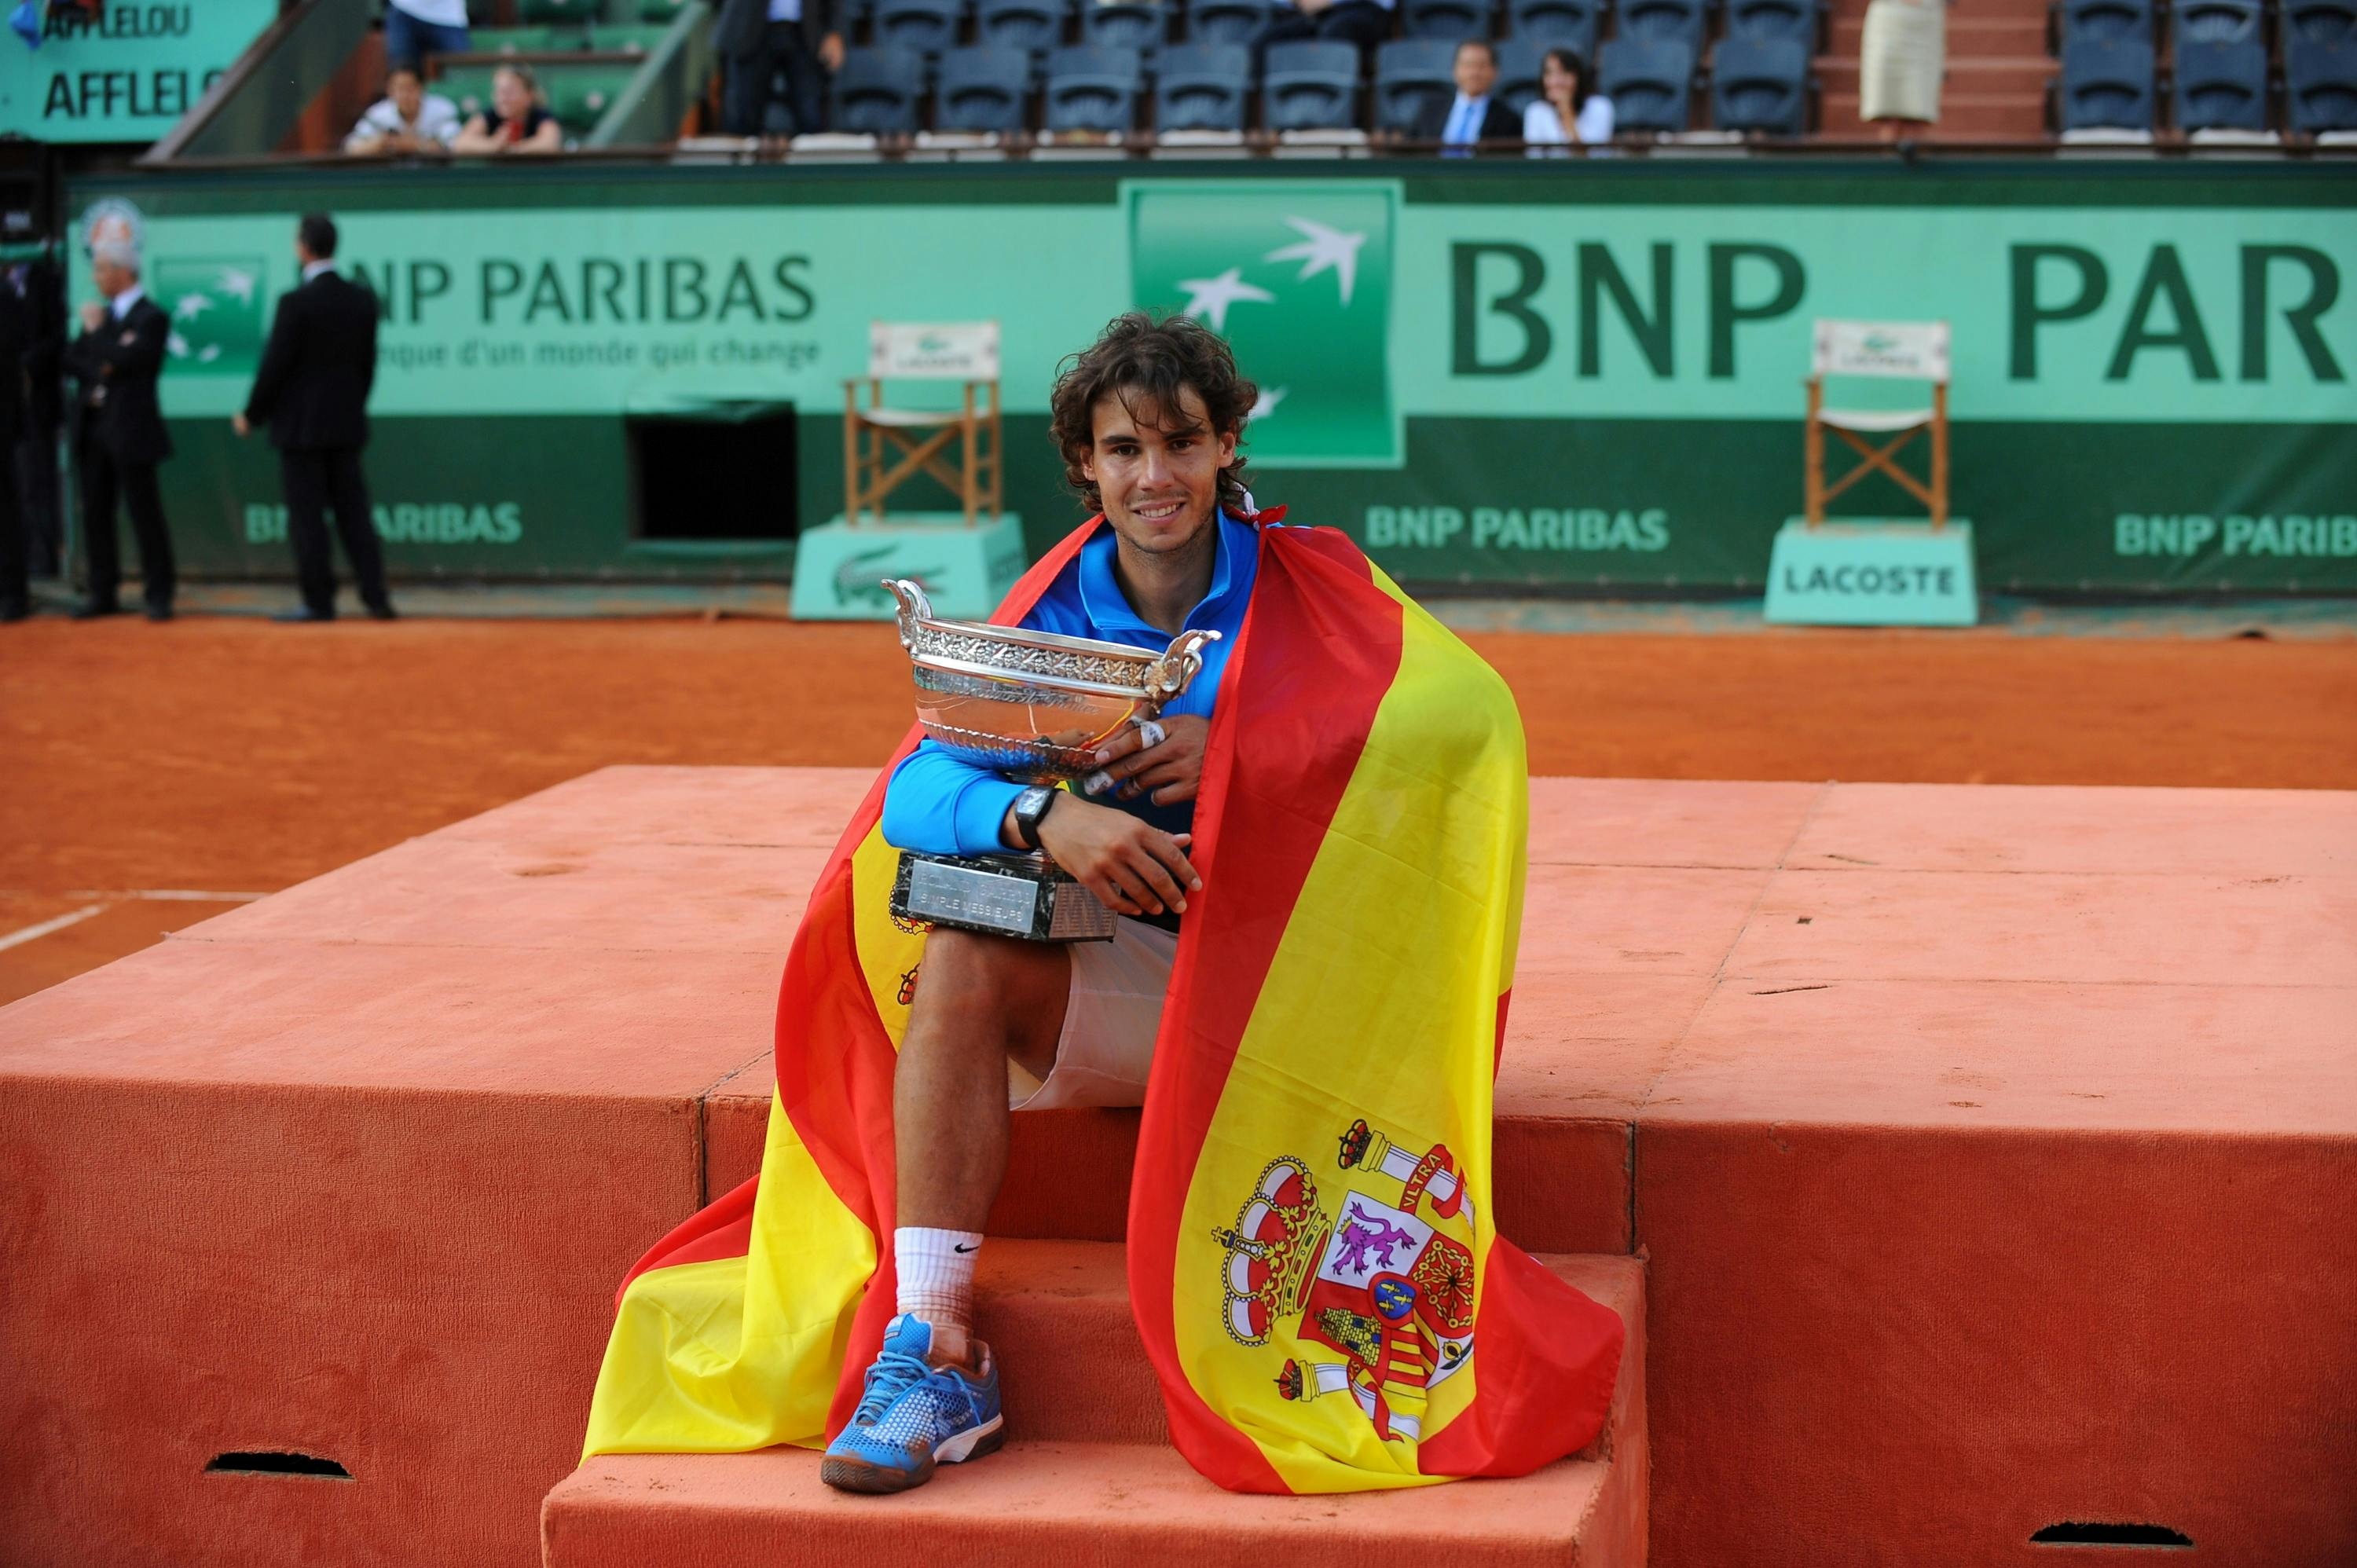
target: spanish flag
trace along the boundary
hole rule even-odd
[[[1512,693],[1486,663],[1409,600],[1338,531],[1270,526],[1259,531],[1259,576],[1211,724],[1192,848],[1204,886],[1189,903],[1146,1099],[1126,1242],[1133,1308],[1164,1391],[1174,1443],[1208,1478],[1234,1490],[1323,1494],[1527,1472],[1586,1446],[1604,1423],[1624,1337],[1620,1321],[1495,1234],[1491,1199],[1491,1094],[1518,940],[1527,809],[1524,743]],[[887,904],[897,854],[880,839],[881,777],[837,844],[791,949],[776,1022],[777,1090],[761,1173],[662,1239],[627,1277],[591,1412],[585,1452],[743,1451],[783,1443],[819,1446],[848,1419],[894,1306],[892,1077],[923,933],[895,925]],[[995,618],[1017,621],[1098,526],[1092,519],[1026,575]]]

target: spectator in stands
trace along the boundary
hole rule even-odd
[[[1263,39],[1265,44],[1316,39],[1354,44],[1364,58],[1392,35],[1394,0],[1279,0],[1274,18]]]
[[[1938,120],[1943,76],[1946,0],[1869,0],[1863,23],[1860,46],[1860,118],[1874,125],[1884,141],[1919,136]]]
[[[91,248],[92,278],[104,298],[81,306],[81,333],[64,349],[63,366],[79,382],[73,429],[89,572],[89,596],[72,616],[82,620],[122,613],[118,596],[122,573],[115,529],[118,498],[126,505],[139,546],[146,618],[152,621],[171,620],[177,579],[174,553],[161,499],[156,467],[174,453],[158,402],[157,386],[172,327],[165,311],[144,295],[139,250],[124,240],[103,240]]]
[[[1589,91],[1586,64],[1575,50],[1560,47],[1548,48],[1542,59],[1541,94],[1526,107],[1523,119],[1523,141],[1533,145],[1533,156],[1545,156],[1545,150],[1555,146],[1607,145],[1614,134],[1614,113],[1609,97]]]
[[[456,153],[486,155],[549,153],[563,149],[563,128],[554,114],[540,102],[536,82],[526,66],[512,64],[500,67],[493,78],[491,107],[471,116],[453,139],[450,149]]]
[[[471,47],[466,0],[387,0],[384,23],[385,59],[394,61],[421,61],[433,53],[467,53]]]
[[[359,156],[394,155],[446,152],[462,126],[456,107],[447,97],[425,91],[418,67],[407,61],[397,61],[388,74],[385,97],[368,110],[345,140],[344,152]]]
[[[714,31],[714,46],[726,61],[723,120],[725,131],[733,135],[796,134],[823,131],[826,124],[825,77],[841,68],[845,46],[836,13],[837,0],[717,0],[719,10]]]
[[[1418,114],[1413,133],[1413,140],[1441,143],[1442,156],[1466,156],[1475,143],[1518,140],[1523,129],[1502,101],[1492,93],[1499,71],[1494,48],[1487,40],[1474,38],[1460,42],[1453,59],[1453,75],[1458,91],[1446,103],[1436,97],[1427,101]]]

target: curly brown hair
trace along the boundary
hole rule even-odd
[[[1157,428],[1174,434],[1183,388],[1192,388],[1201,399],[1215,434],[1238,436],[1237,461],[1218,475],[1219,504],[1232,512],[1241,507],[1249,490],[1241,440],[1244,424],[1259,396],[1256,385],[1240,374],[1229,344],[1198,320],[1135,311],[1114,317],[1090,348],[1065,359],[1050,396],[1050,435],[1065,462],[1065,483],[1093,510],[1102,510],[1102,497],[1082,467],[1093,452],[1093,409],[1106,396],[1115,397],[1134,419],[1149,407]]]

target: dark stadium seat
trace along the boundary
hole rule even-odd
[[[586,136],[619,98],[623,88],[636,72],[635,67],[595,65],[551,65],[539,68],[540,83],[550,111],[558,118],[569,138]]]
[[[1765,38],[1739,35],[1724,38],[1714,54],[1710,92],[1714,127],[1722,130],[1800,137],[1807,130],[1809,50],[1791,38]]]
[[[618,53],[644,54],[650,52],[669,30],[664,27],[630,24],[592,25],[587,31],[587,47],[591,50]]]
[[[1361,59],[1356,47],[1343,42],[1305,41],[1272,45],[1265,53],[1263,81],[1263,119],[1267,127],[1276,131],[1347,129],[1356,126],[1359,118]]]
[[[1190,42],[1257,46],[1274,18],[1276,7],[1268,0],[1197,0],[1188,11],[1188,35]]]
[[[1154,53],[1168,37],[1170,9],[1151,0],[1082,0],[1081,10],[1083,37],[1089,44],[1135,50],[1143,55]]]
[[[2179,38],[2174,52],[2173,114],[2179,131],[2226,130],[2262,132],[2269,129],[2267,108],[2268,61],[2264,45],[2255,36],[2235,41],[2203,41]]]
[[[878,47],[903,49],[931,59],[955,45],[963,6],[963,0],[875,0],[872,15],[874,40]]]
[[[1510,31],[1513,37],[1534,40],[1543,45],[1559,45],[1576,49],[1585,60],[1592,60],[1605,9],[1602,0],[1509,0]]]
[[[979,0],[976,9],[977,42],[996,47],[1018,48],[1037,57],[1064,43],[1064,23],[1069,11],[1068,0]]]
[[[1814,54],[1819,40],[1821,7],[1817,0],[1727,0],[1726,28],[1727,38],[1781,38],[1799,44],[1807,53]]]
[[[947,50],[939,61],[932,129],[942,131],[1010,134],[1027,129],[1026,105],[1033,74],[1031,55],[1024,49],[991,45],[976,45]]]
[[[1157,57],[1155,91],[1157,128],[1161,131],[1240,131],[1244,128],[1250,93],[1253,59],[1251,48],[1240,44],[1189,43],[1166,47]]]
[[[2295,38],[2309,42],[2330,43],[2357,38],[2357,0],[2282,0],[2281,13],[2287,56],[2289,45]]]
[[[1425,105],[1436,97],[1447,103],[1455,94],[1452,69],[1456,45],[1451,40],[1434,38],[1404,38],[1387,41],[1377,47],[1374,73],[1376,126],[1404,133],[1412,132]]]
[[[1610,98],[1617,131],[1674,133],[1685,130],[1689,117],[1695,55],[1684,43],[1622,38],[1605,43],[1598,52],[1597,89]]]
[[[1699,59],[1708,10],[1706,0],[1620,0],[1617,38],[1639,41],[1684,43],[1690,59]]]
[[[1544,41],[1519,38],[1501,40],[1495,46],[1500,74],[1493,91],[1518,119],[1540,93],[1544,57],[1546,48],[1562,46]]]
[[[2116,130],[2150,133],[2155,127],[2154,53],[2151,43],[2132,38],[2108,42],[2079,38],[2066,41],[2058,91],[2061,131]]]
[[[581,48],[585,41],[585,31],[579,27],[533,27],[470,28],[468,52],[481,54],[535,52]]]
[[[1491,6],[1488,0],[1401,0],[1402,30],[1405,38],[1454,40],[1489,37],[1491,31]]]
[[[1134,128],[1144,69],[1138,50],[1088,43],[1051,50],[1048,58],[1044,87],[1043,124],[1048,131],[1088,131],[1123,134]]]
[[[462,121],[475,113],[489,109],[491,103],[492,80],[497,68],[490,66],[444,66],[439,70],[432,85],[434,91],[447,98],[456,107]]]
[[[838,24],[847,43],[856,37],[864,41],[872,38],[872,0],[840,0],[837,14]]]
[[[877,46],[849,48],[833,81],[833,111],[829,127],[837,132],[877,134],[912,134],[917,128],[917,105],[924,86],[923,58],[911,50]]]
[[[2173,33],[2177,42],[2228,42],[2262,39],[2262,0],[2179,0],[2172,12]]]
[[[2083,40],[2095,43],[2140,41],[2149,45],[2155,38],[2155,10],[2153,0],[2062,0],[2060,8],[2060,40],[2065,55],[2075,42]]]
[[[2357,131],[2357,36],[2326,42],[2314,42],[2289,37],[2286,38],[2285,66],[2287,120],[2294,130],[2312,134],[2336,131]]]

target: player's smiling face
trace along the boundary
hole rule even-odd
[[[1235,462],[1235,434],[1213,432],[1206,406],[1193,386],[1181,386],[1178,409],[1166,412],[1148,396],[1133,393],[1126,405],[1121,396],[1107,394],[1092,409],[1092,448],[1082,472],[1098,487],[1108,522],[1129,546],[1154,554],[1184,549],[1208,528],[1215,513],[1219,474]]]

